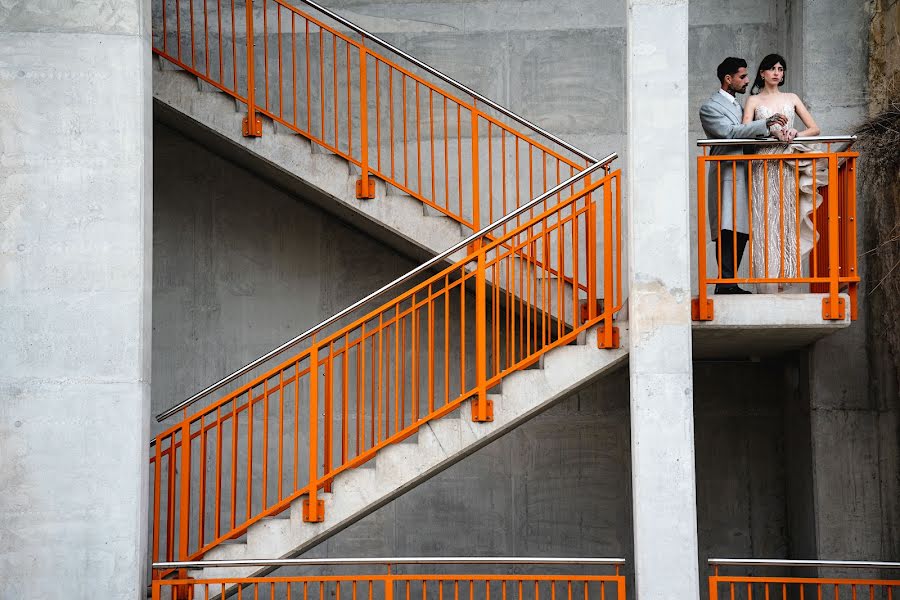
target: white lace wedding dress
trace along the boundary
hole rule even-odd
[[[812,213],[823,202],[817,188],[827,183],[827,159],[807,160],[753,161],[751,181],[752,188],[752,277],[792,278],[801,276],[806,257],[813,248],[818,236],[813,225]],[[812,148],[799,144],[775,144],[757,147],[757,154],[787,154],[811,152]],[[780,111],[789,120],[785,128],[793,128],[796,118],[793,104],[785,104]],[[757,293],[776,293],[780,288],[787,289],[786,284],[758,284]],[[755,109],[754,120],[767,119],[775,112],[761,105]]]

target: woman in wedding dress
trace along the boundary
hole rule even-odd
[[[827,182],[827,160],[780,160],[752,161],[751,193],[752,277],[791,278],[801,276],[803,258],[813,249],[817,236],[810,216],[822,201],[816,187]],[[757,147],[757,154],[788,154],[812,151],[809,147],[791,143],[796,137],[817,136],[820,131],[805,105],[796,94],[782,92],[778,89],[784,85],[787,65],[784,57],[772,53],[762,60],[743,114],[743,123],[769,118],[778,112],[787,118],[787,124],[783,128],[776,125],[770,129],[783,144],[774,144]],[[772,293],[783,290],[783,284],[759,284],[760,293]],[[798,116],[805,128],[799,132],[795,125]]]

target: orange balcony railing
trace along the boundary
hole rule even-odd
[[[311,9],[308,14],[285,0],[159,0],[153,3],[153,52],[247,105],[244,135],[262,136],[261,114],[349,161],[361,170],[356,196],[374,198],[374,175],[475,231],[512,211],[597,160],[523,118],[312,1],[295,0]]]
[[[472,419],[480,422],[493,418],[487,393],[509,373],[535,363],[544,353],[575,340],[580,333],[602,322],[598,346],[616,346],[612,317],[621,305],[621,222],[620,171],[608,172],[613,156],[586,169],[411,272],[421,280],[400,290],[388,285],[370,298],[389,290],[396,295],[374,310],[363,300],[291,341],[293,355],[275,354],[267,363],[259,362],[259,374],[201,409],[190,407],[202,394],[172,410],[184,418],[155,437],[150,461],[152,496],[152,554],[153,560],[193,560],[221,542],[241,535],[255,522],[283,511],[304,495],[303,519],[314,522],[323,520],[319,490],[329,490],[335,477],[370,460],[382,447],[405,439],[430,420],[438,419],[471,400]],[[467,248],[468,255],[441,269],[448,257]],[[568,195],[545,210],[543,205],[563,194]]]
[[[714,304],[709,287],[713,285],[724,292],[737,286],[756,293],[815,292],[828,294],[823,300],[822,317],[830,320],[846,318],[847,308],[839,292],[847,291],[850,301],[849,311],[852,319],[856,319],[859,276],[857,265],[856,172],[857,153],[846,150],[853,137],[820,137],[797,139],[799,151],[789,151],[784,145],[773,148],[771,140],[700,140],[702,152],[697,161],[698,296],[693,305],[694,320],[713,320]],[[707,235],[717,238],[712,265],[707,258]],[[729,154],[737,146],[739,154]],[[741,153],[754,148],[756,153]]]
[[[900,563],[864,561],[736,559],[709,559],[714,572],[709,577],[709,600],[890,600],[900,597]],[[741,574],[724,574],[728,571]]]
[[[152,581],[152,600],[178,600],[191,597],[197,600],[220,598],[325,600],[535,600],[626,600],[625,577],[620,572],[624,559],[493,558],[431,558],[313,559],[252,561],[217,561],[155,565],[159,569],[186,569],[182,564],[191,564],[193,568],[224,566],[247,566],[275,568],[282,572],[306,572],[245,578],[214,577],[156,580]],[[321,575],[307,573],[320,570],[323,566],[352,573]]]

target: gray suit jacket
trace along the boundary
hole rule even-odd
[[[706,187],[710,230],[712,240],[718,239],[719,228],[749,233],[749,226],[747,182],[747,164],[740,160],[734,170],[732,161],[708,162]],[[742,125],[743,108],[739,104],[731,104],[717,91],[700,106],[699,115],[706,136],[711,139],[755,138],[769,135],[765,120],[760,120]],[[745,154],[745,148],[741,146],[718,146],[711,149],[710,155],[736,155]],[[718,210],[720,196],[722,209],[721,220]],[[733,202],[736,198],[736,210],[733,211]]]

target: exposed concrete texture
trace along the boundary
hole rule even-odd
[[[4,491],[0,504],[0,578],[5,598],[102,598],[134,600],[144,593],[149,408],[151,291],[150,51],[144,2],[122,1],[93,2],[47,2],[7,3],[0,13],[0,102],[4,116],[0,128],[0,312],[3,322],[0,332],[0,486]]]
[[[630,357],[633,508],[636,597],[645,600],[676,597],[688,600],[699,597],[696,499],[690,309],[688,154],[681,133],[687,130],[688,96],[688,7],[686,0],[629,0],[627,20],[627,65],[629,221],[629,321],[633,336]],[[666,94],[655,93],[660,88],[668,90]]]
[[[768,295],[728,295],[714,296],[714,319],[710,321],[694,321],[693,326],[693,353],[695,358],[753,357],[779,355],[787,351],[805,348],[819,339],[851,326],[849,311],[844,319],[831,321],[821,318],[821,306],[826,294],[772,294]],[[845,302],[849,303],[849,298],[843,294]]]

